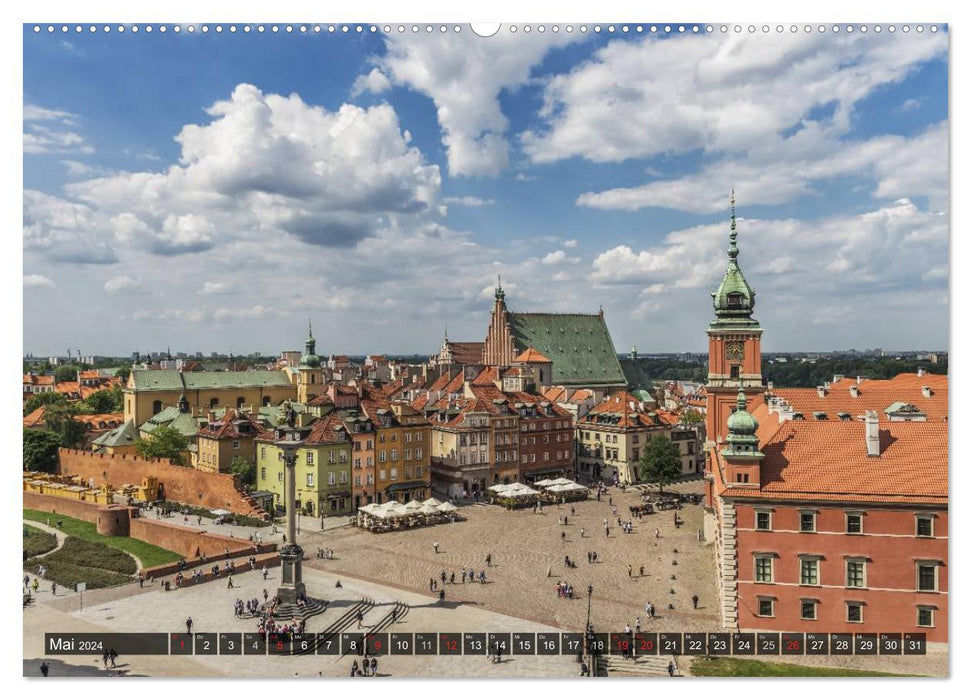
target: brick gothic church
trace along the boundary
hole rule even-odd
[[[760,345],[762,329],[753,317],[755,294],[740,270],[733,194],[727,270],[712,298],[716,317],[709,325],[709,374],[707,387],[706,500],[705,539],[715,546],[721,625],[727,629],[812,633],[883,633],[924,634],[929,645],[945,644],[948,639],[948,464],[947,377],[919,372],[882,380],[839,377],[814,389],[774,389],[763,385]]]

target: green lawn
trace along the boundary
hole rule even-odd
[[[135,561],[130,555],[118,549],[102,543],[90,542],[75,536],[68,536],[61,549],[45,557],[29,559],[25,564],[25,570],[37,574],[42,564],[46,569],[46,578],[64,587],[74,589],[79,582],[85,582],[90,589],[107,587],[131,582],[136,569]]]
[[[761,661],[736,657],[700,657],[694,659],[691,668],[691,674],[695,676],[734,677],[794,677],[817,676],[902,676],[908,674],[898,674],[839,668],[814,667],[785,663]]]
[[[50,520],[50,525],[56,527],[58,522],[62,523],[59,529],[66,534],[89,542],[105,544],[131,554],[139,558],[144,567],[148,567],[178,561],[181,555],[134,538],[128,537],[112,537],[98,534],[95,524],[58,514],[24,508],[23,513],[23,519],[44,523]]]
[[[52,550],[56,547],[57,541],[54,535],[39,529],[24,524],[24,529],[26,533],[23,538],[23,551],[26,557],[33,557]]]

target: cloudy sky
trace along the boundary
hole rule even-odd
[[[613,33],[501,32],[486,40],[464,32],[292,34],[222,33],[24,33],[24,350],[39,355],[80,349],[86,354],[128,354],[135,350],[268,352],[300,347],[310,317],[322,352],[433,352],[446,325],[453,340],[483,340],[498,271],[512,310],[596,312],[602,304],[618,351],[704,351],[711,299],[725,266],[731,187],[737,196],[742,267],[756,293],[766,350],[946,348],[948,341],[948,153],[946,32],[686,34],[669,37],[620,31]]]

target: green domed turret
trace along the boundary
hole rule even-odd
[[[305,352],[300,359],[300,368],[319,368],[322,362],[315,352],[315,347],[316,343],[312,333],[312,325],[308,319],[308,337],[305,343]]]
[[[756,433],[758,426],[758,422],[746,409],[746,398],[744,393],[740,388],[737,399],[736,409],[728,418],[727,425],[729,433],[726,438],[728,445],[722,452],[723,456],[760,459],[765,456],[757,449],[759,441]]]
[[[730,245],[728,251],[729,263],[722,281],[717,290],[711,293],[716,319],[712,322],[711,327],[758,327],[758,322],[750,316],[754,310],[755,292],[747,283],[737,262],[738,254],[734,190],[731,199],[731,210]]]

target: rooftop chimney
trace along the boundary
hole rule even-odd
[[[880,456],[879,421],[877,412],[871,410],[865,412],[865,435],[867,455],[871,457],[876,457]]]
[[[827,389],[825,386],[821,385],[816,387],[818,395],[821,398],[825,397],[827,393]]]
[[[849,390],[852,397],[858,397],[859,395],[859,386],[855,385],[852,385]]]
[[[921,390],[924,397],[929,398],[932,396],[932,392],[930,387],[928,386],[922,386]]]
[[[917,371],[917,375],[918,377],[922,377],[926,374],[926,370],[922,367],[918,367]]]

